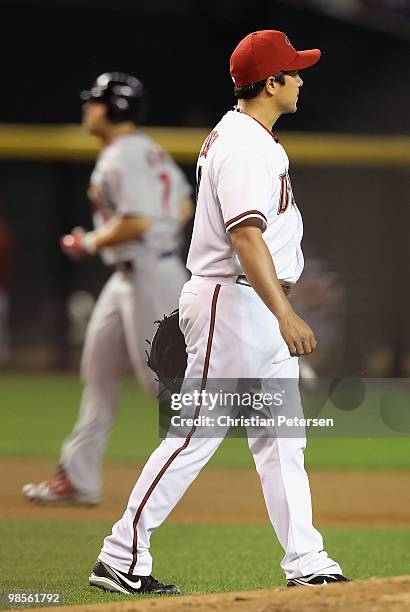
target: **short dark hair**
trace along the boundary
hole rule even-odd
[[[240,87],[234,86],[234,94],[237,99],[251,99],[256,97],[263,89],[265,85],[267,79],[266,79],[244,86]],[[275,79],[279,84],[284,85],[285,83],[284,75],[285,73],[281,71],[273,75]]]

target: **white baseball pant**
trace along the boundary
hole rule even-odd
[[[298,379],[298,359],[290,357],[287,347],[280,334],[277,320],[262,302],[252,288],[235,283],[235,277],[206,278],[195,276],[184,285],[180,300],[180,324],[187,344],[188,360],[186,379],[206,380],[212,384],[212,379],[259,379],[263,389],[269,390],[279,379]],[[146,464],[132,492],[124,516],[114,525],[111,536],[106,537],[99,558],[117,570],[137,575],[150,575],[152,568],[152,558],[149,551],[151,532],[164,521],[203,467],[207,463],[222,441],[225,431],[216,437],[202,437],[201,427],[193,427],[184,439],[168,436],[153,453]],[[288,579],[308,575],[315,572],[342,573],[341,567],[324,552],[322,537],[313,526],[310,489],[304,463],[305,436],[296,438],[279,436],[258,437],[248,430],[248,441],[261,482],[269,516],[278,538],[285,552],[281,565]],[[298,388],[295,383],[291,411],[293,415],[303,416]]]
[[[172,256],[134,267],[134,271],[127,272],[117,271],[111,276],[99,296],[87,329],[82,358],[81,373],[84,386],[78,419],[72,432],[63,443],[60,462],[74,487],[91,501],[99,502],[102,484],[101,469],[103,456],[114,419],[117,413],[119,386],[122,375],[130,362],[137,379],[146,391],[155,396],[157,388],[153,373],[146,365],[146,339],[151,339],[155,330],[154,322],[177,307],[180,290],[186,279],[186,270],[178,257]]]

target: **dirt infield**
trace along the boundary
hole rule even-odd
[[[410,611],[410,576],[377,579],[313,588],[278,589],[137,600],[138,598],[123,602],[59,607],[60,612],[198,612],[216,612],[228,610],[234,612],[317,612],[394,612]],[[316,522],[322,524],[354,524],[371,526],[410,527],[410,472],[338,471],[323,470],[310,472]],[[47,460],[31,459],[1,459],[0,466],[2,487],[0,493],[0,517],[46,520],[81,521],[116,520],[122,513],[130,491],[140,470],[128,465],[106,465],[104,472],[105,489],[103,503],[96,507],[49,507],[28,504],[21,494],[21,486],[28,482],[38,482],[47,478],[53,473],[54,465]],[[267,523],[268,519],[257,474],[254,470],[236,469],[227,470],[211,468],[202,472],[170,516],[169,521],[176,523],[253,524]]]
[[[279,589],[217,594],[204,596],[200,595],[154,599],[139,601],[135,599],[126,602],[58,607],[59,612],[129,612],[215,612],[227,611],[232,612],[308,612],[385,612],[386,608],[390,612],[403,612],[410,609],[410,575],[392,578],[376,579],[311,588]]]
[[[323,471],[310,471],[310,476],[314,505],[314,521],[321,524],[360,524],[369,526],[410,527],[410,472],[366,471]],[[104,476],[105,486],[103,503],[96,507],[45,507],[27,503],[21,493],[21,486],[28,482],[38,482],[52,476],[54,465],[46,460],[31,459],[0,459],[0,470],[2,486],[0,492],[0,517],[46,519],[73,521],[105,520],[114,521],[122,514],[130,492],[139,471],[128,465],[113,465],[105,467]],[[254,470],[235,469],[228,470],[211,468],[203,471],[170,516],[169,521],[180,523],[258,524],[269,522],[266,511],[257,474]],[[204,504],[204,499],[209,500],[209,504]]]

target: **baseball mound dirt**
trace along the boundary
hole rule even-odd
[[[309,471],[313,496],[315,523],[326,524],[354,524],[370,526],[410,527],[410,471],[335,471],[329,470]],[[129,465],[116,465],[106,466],[104,472],[104,495],[102,504],[95,507],[49,507],[29,504],[22,496],[21,487],[28,482],[38,482],[51,477],[55,466],[47,460],[27,459],[0,459],[0,472],[2,476],[2,485],[0,493],[0,517],[72,521],[115,521],[122,515],[130,492],[140,470]],[[202,472],[170,516],[169,521],[181,523],[246,524],[268,524],[268,519],[259,479],[254,469],[222,469],[210,468]],[[211,504],[203,504],[204,499],[212,500]]]
[[[198,595],[152,599],[141,601],[134,599],[124,602],[75,606],[59,607],[59,612],[117,612],[264,612],[342,612],[385,612],[386,608],[390,612],[403,612],[410,609],[410,575],[390,578],[375,578],[368,580],[310,588],[297,588],[290,589],[282,588],[271,590],[249,591],[238,593],[225,593],[205,596]]]

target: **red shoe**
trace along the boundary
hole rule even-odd
[[[44,481],[38,484],[34,484],[30,483],[23,486],[22,491],[28,501],[41,504],[56,505],[94,505],[98,504],[100,500],[76,490],[69,480],[62,466],[58,466],[56,473],[50,481]]]

